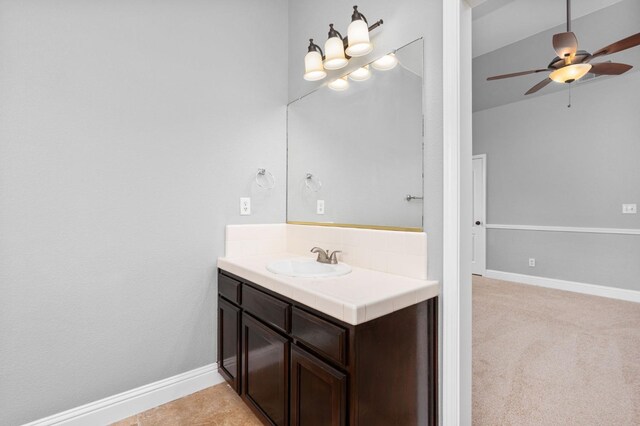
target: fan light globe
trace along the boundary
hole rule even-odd
[[[368,67],[369,66],[365,66],[357,69],[350,73],[348,77],[352,80],[355,81],[363,81],[367,80],[371,77],[371,73]]]
[[[325,44],[325,53],[324,68],[328,70],[336,70],[342,68],[347,65],[348,61],[345,57],[343,41],[338,37],[330,37]]]
[[[309,51],[305,56],[305,70],[304,79],[308,81],[317,81],[322,79],[326,77],[326,73],[323,68],[322,57],[320,53],[316,51]]]
[[[368,26],[364,20],[358,19],[351,22],[347,29],[348,45],[346,52],[350,57],[358,57],[366,55],[373,50],[373,46],[370,41]]]
[[[397,65],[398,61],[397,57],[392,53],[387,55],[383,56],[372,63],[373,68],[377,70],[384,71],[393,69]]]
[[[574,64],[565,66],[554,71],[549,74],[549,78],[554,81],[560,83],[570,83],[574,81],[578,80],[588,73],[592,66],[591,64]]]
[[[335,91],[343,91],[347,90],[349,86],[349,82],[348,82],[346,77],[341,77],[329,83],[328,86],[331,89]]]

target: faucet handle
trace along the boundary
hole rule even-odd
[[[336,264],[338,263],[337,256],[338,253],[342,253],[342,251],[340,250],[334,250],[329,257],[329,260],[331,264]]]
[[[318,254],[317,261],[321,263],[329,263],[329,252],[319,247],[314,247],[310,250],[312,253],[316,253]]]

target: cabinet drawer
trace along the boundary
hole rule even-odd
[[[241,300],[241,283],[238,281],[219,272],[218,277],[218,290],[219,294],[223,296],[229,300],[239,305]]]
[[[347,330],[307,312],[294,307],[292,313],[292,336],[317,352],[322,355],[342,365],[346,365]]]
[[[245,285],[243,291],[242,307],[261,320],[274,326],[287,333],[290,331],[290,306],[289,304],[252,287]]]

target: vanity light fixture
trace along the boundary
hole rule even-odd
[[[325,43],[325,51],[324,68],[328,70],[336,70],[344,67],[347,65],[348,61],[345,56],[344,45],[343,39],[340,33],[333,28],[333,24],[330,24],[330,28],[327,41]]]
[[[308,81],[315,81],[323,79],[326,77],[326,73],[323,67],[323,56],[321,48],[317,45],[313,43],[313,39],[309,39],[310,43],[308,48],[308,52],[305,56],[305,70],[304,79]]]
[[[334,80],[328,84],[329,88],[335,91],[344,91],[348,89],[349,85],[349,83],[347,79],[347,76],[345,76]]]
[[[378,59],[371,64],[374,69],[382,71],[390,70],[394,68],[397,64],[398,60],[394,53],[390,53]]]
[[[350,73],[348,76],[351,80],[356,81],[363,81],[367,80],[371,77],[371,73],[368,65],[365,66],[357,69]]]
[[[365,17],[357,10],[357,6],[353,6],[354,11],[352,15],[352,21],[348,28],[348,35],[344,38],[330,23],[330,28],[325,46],[324,54],[319,46],[313,43],[313,39],[310,39],[310,43],[305,59],[305,70],[304,79],[308,81],[317,81],[326,77],[326,70],[336,70],[345,67],[351,57],[356,57],[363,56],[369,53],[374,49],[369,37],[369,32],[383,24],[383,20],[381,19],[369,26]]]
[[[349,56],[356,57],[365,56],[373,50],[373,46],[371,42],[370,43],[368,22],[365,16],[357,10],[358,6],[353,6],[352,21],[348,27],[347,35],[348,41],[348,45],[346,52]]]

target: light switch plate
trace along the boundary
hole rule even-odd
[[[622,213],[625,214],[637,214],[637,205],[635,204],[623,204],[622,207]]]
[[[243,197],[241,198],[240,199],[240,215],[250,215],[251,213],[251,199],[248,197]]]
[[[324,215],[325,213],[325,204],[324,200],[317,200],[317,214],[320,215]]]

